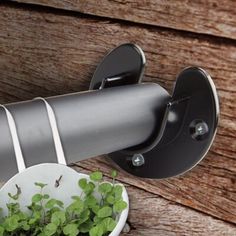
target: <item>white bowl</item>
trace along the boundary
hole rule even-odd
[[[48,194],[53,198],[60,200],[64,202],[64,206],[67,207],[71,202],[71,196],[77,195],[80,196],[82,190],[78,187],[78,179],[85,178],[89,179],[88,175],[79,173],[71,168],[64,165],[52,163],[44,163],[46,164],[41,164],[30,167],[18,174],[11,178],[0,190],[0,200],[1,208],[3,209],[2,214],[3,216],[7,215],[7,211],[6,204],[9,203],[9,198],[8,193],[16,194],[16,183],[20,188],[22,192],[19,198],[19,202],[22,207],[22,211],[28,211],[27,207],[31,202],[31,198],[34,194],[39,193],[39,187],[35,186],[34,183],[38,182],[47,184],[43,191]],[[128,207],[121,214],[115,228],[108,236],[119,236],[121,232],[125,225],[128,215],[129,207],[129,201],[127,191],[123,186],[123,192],[122,196],[124,201],[128,204]],[[55,186],[55,181],[60,178],[61,175],[60,185],[57,189]]]

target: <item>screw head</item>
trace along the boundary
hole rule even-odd
[[[195,129],[195,134],[198,135],[203,135],[207,133],[208,131],[208,127],[206,123],[204,122],[200,122],[202,123],[197,123]]]
[[[145,164],[145,160],[142,154],[135,154],[134,156],[133,154],[132,161],[133,166],[138,167],[139,167]]]
[[[190,131],[192,138],[196,139],[197,140],[202,140],[206,135],[209,131],[209,128],[206,122],[202,120],[195,120],[191,122],[190,127]]]

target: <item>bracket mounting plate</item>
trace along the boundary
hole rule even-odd
[[[96,70],[92,78],[89,89],[91,90],[104,88],[118,86],[122,85],[135,84],[141,82],[143,76],[146,60],[143,51],[137,45],[131,44],[124,44],[119,46],[113,50],[107,55],[105,57],[99,65]]]
[[[160,179],[175,176],[183,173],[193,168],[199,162],[203,159],[210,147],[215,136],[219,113],[219,102],[215,86],[210,76],[203,69],[196,67],[190,67],[185,69],[178,75],[172,96],[167,107],[167,112],[165,123],[162,135],[155,144],[148,148],[143,147],[142,152],[135,152],[135,147],[130,154],[125,150],[109,154],[112,160],[127,172],[139,177]],[[140,48],[133,44],[125,44],[116,48],[106,56],[96,70],[93,77],[90,85],[90,89],[100,89],[108,87],[119,86],[130,84],[141,83],[145,65],[145,58],[144,54]],[[137,156],[141,157],[142,165],[135,165],[134,160]]]

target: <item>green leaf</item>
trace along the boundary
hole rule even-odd
[[[105,200],[106,200],[107,203],[112,205],[112,203],[113,205],[115,201],[115,197],[111,195],[108,195]]]
[[[25,222],[21,222],[21,225],[23,226],[21,226],[24,231],[29,231],[30,230],[30,226],[27,221],[23,221]]]
[[[128,205],[127,204],[125,201],[121,200],[120,200],[114,204],[113,208],[114,212],[119,213],[120,213],[125,209],[126,209]]]
[[[91,208],[92,207],[98,204],[98,200],[92,195],[90,195],[86,197],[84,201],[84,202],[87,206]]]
[[[90,179],[93,181],[97,182],[102,180],[103,176],[102,172],[98,171],[94,172],[90,174]]]
[[[20,211],[17,215],[18,215],[20,220],[22,221],[23,220],[27,220],[28,219],[28,215],[27,214]]]
[[[3,236],[4,235],[4,231],[5,231],[3,227],[1,225],[0,227],[0,236]]]
[[[74,202],[67,207],[67,211],[71,213],[80,214],[81,214],[84,209],[84,202],[82,200],[78,200]]]
[[[97,216],[96,215],[93,219],[93,220],[95,224],[93,225],[99,225],[99,223],[101,223],[103,219],[104,218],[100,218]]]
[[[113,186],[109,183],[103,183],[99,185],[98,191],[103,194],[107,194],[112,191]]]
[[[46,236],[50,236],[55,234],[57,231],[57,225],[56,225],[53,223],[48,223],[50,224],[46,225],[44,232]]]
[[[96,186],[93,184],[95,183],[89,182],[84,190],[85,194],[88,195],[92,194]]]
[[[18,213],[20,209],[20,207],[19,203],[8,203],[7,205],[6,203],[9,213],[9,215],[12,215]]]
[[[114,195],[116,200],[118,200],[122,199],[123,187],[120,185],[116,185],[113,190]]]
[[[10,217],[5,220],[5,225],[4,223],[5,227],[5,230],[9,232],[12,232],[18,228],[19,224],[19,217],[18,215],[14,215]]]
[[[32,202],[34,203],[38,203],[39,202],[43,199],[43,195],[41,194],[35,194],[32,198]]]
[[[104,218],[108,217],[112,215],[112,209],[113,208],[107,206],[103,207],[98,211],[97,216],[100,218]]]
[[[96,214],[97,214],[100,209],[100,206],[98,205],[93,206],[91,208],[93,213]]]
[[[93,226],[93,221],[89,220],[88,221],[82,224],[81,224],[79,228],[81,233],[88,233]]]
[[[32,203],[29,207],[28,205],[28,209],[29,209],[33,212],[38,212],[36,211],[40,212],[42,210],[42,206],[40,204]]]
[[[58,200],[56,201],[56,205],[62,208],[64,207],[64,203],[62,201]]]
[[[84,194],[76,196],[72,196],[72,202],[64,211],[64,203],[58,200],[51,198],[48,194],[44,194],[42,190],[48,184],[39,183],[35,183],[35,186],[40,187],[40,192],[31,197],[32,203],[28,206],[29,212],[23,212],[20,205],[17,201],[21,190],[17,185],[17,194],[13,195],[9,193],[10,200],[7,204],[8,212],[9,217],[4,218],[0,216],[0,236],[16,235],[21,236],[29,235],[34,236],[54,236],[61,235],[76,236],[80,233],[81,235],[100,236],[104,236],[110,234],[107,232],[112,232],[116,225],[116,221],[112,218],[114,214],[119,213],[128,206],[122,199],[123,186],[114,185],[114,180],[117,176],[117,172],[113,171],[111,175],[113,179],[113,183],[102,183],[103,176],[101,172],[97,171],[90,175],[91,181],[87,179],[80,179],[78,182],[79,187],[83,190]],[[96,199],[97,192],[101,193],[102,199]]]
[[[75,224],[70,224],[66,225],[63,229],[63,233],[66,235],[71,236],[77,236],[79,233],[78,226]]]
[[[36,182],[35,185],[36,186],[41,188],[42,190],[46,185],[47,187],[47,184],[43,184],[43,183]]]
[[[80,188],[84,190],[86,188],[87,184],[87,179],[83,178],[79,180],[78,184]]]
[[[33,225],[40,221],[41,217],[41,214],[39,218],[38,217],[34,217],[29,220],[29,225]]]
[[[31,225],[33,225],[41,220],[41,212],[39,211],[35,211],[34,210],[33,215],[29,221],[28,223]]]
[[[49,199],[51,197],[47,194],[44,194],[43,197],[43,199]]]
[[[57,201],[56,199],[51,199],[45,204],[45,208],[48,208],[49,209],[55,206]]]
[[[92,228],[89,232],[89,236],[102,236],[103,234],[103,228],[98,226],[96,226]]]
[[[87,221],[88,219],[89,221],[90,215],[90,210],[89,209],[85,209],[80,215],[80,218],[78,222],[79,225]]]
[[[61,225],[63,225],[65,223],[66,219],[66,217],[65,212],[61,211],[57,211],[53,213],[51,217],[51,222],[58,226]]]
[[[52,208],[56,206],[58,206],[62,208],[64,207],[63,201],[62,203],[61,201],[51,198],[53,199],[51,199],[45,204],[45,208],[51,209]]]
[[[105,218],[102,222],[103,227],[105,232],[112,232],[116,226],[117,224],[115,220],[110,217],[109,218]]]
[[[81,197],[77,196],[72,196],[71,198],[76,201],[79,200],[81,200]]]
[[[119,173],[115,170],[112,170],[111,175],[111,176],[113,179],[117,178],[118,174]]]

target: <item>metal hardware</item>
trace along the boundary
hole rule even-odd
[[[205,138],[206,136],[209,131],[209,129],[207,123],[202,120],[195,120],[190,123],[190,132],[192,136],[193,139],[199,140],[203,140],[204,136]]]
[[[208,151],[215,137],[219,113],[219,103],[216,89],[212,80],[208,73],[199,67],[190,67],[183,70],[177,77],[173,93],[163,104],[163,107],[156,110],[156,114],[162,113],[162,118],[156,121],[156,126],[151,137],[143,143],[121,151],[111,153],[110,156],[113,161],[126,171],[137,176],[147,178],[156,178],[160,179],[175,176],[183,173],[194,167],[197,163],[201,161]],[[102,64],[98,67],[97,71],[103,71],[102,75],[95,72],[95,74],[91,82],[90,89],[95,88],[93,83],[101,84],[108,72],[113,73],[110,70],[111,66],[117,72],[114,74],[129,74],[132,72],[124,71],[117,66],[123,62],[120,54],[129,48],[129,52],[133,51],[133,56],[138,62],[134,71],[140,71],[137,81],[132,80],[133,83],[141,83],[145,64],[138,69],[141,61],[144,61],[144,54],[137,45],[125,44],[115,49],[103,60]],[[137,153],[141,153],[145,159],[145,164],[140,168],[134,168],[132,156]],[[123,81],[129,79],[125,78],[119,80],[121,87]],[[126,158],[128,154],[131,158]]]
[[[132,162],[133,166],[139,167],[145,164],[145,160],[142,154],[134,154],[132,158]]]
[[[96,70],[90,84],[90,91],[47,98],[54,112],[63,146],[68,163],[82,160],[91,157],[104,154],[109,154],[110,158],[124,170],[134,175],[146,178],[163,178],[175,176],[193,168],[205,155],[209,149],[215,136],[219,112],[219,105],[215,87],[209,75],[202,68],[192,67],[183,70],[177,77],[172,95],[158,84],[142,82],[146,60],[143,51],[137,46],[133,44],[125,44],[116,48],[105,57]],[[41,163],[57,161],[46,110],[41,101],[33,100],[24,102],[5,105],[14,118],[26,164],[26,167]],[[0,180],[6,180],[17,173],[17,169],[9,129],[4,111],[0,111],[0,127],[2,139],[0,141]]]

